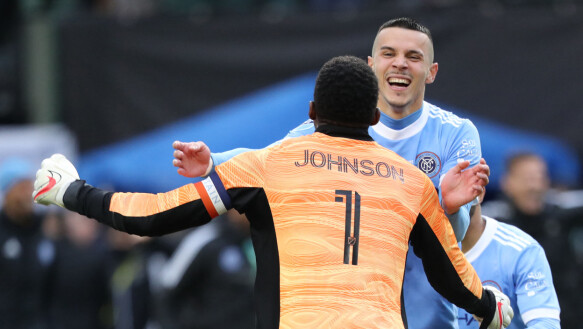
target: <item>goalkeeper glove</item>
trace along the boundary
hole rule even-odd
[[[513,309],[511,307],[509,298],[503,293],[497,289],[491,286],[484,286],[485,292],[489,291],[493,294],[495,298],[496,306],[495,312],[492,321],[488,324],[481,322],[484,320],[475,316],[476,320],[480,322],[480,329],[503,329],[510,325],[512,319],[514,315]]]
[[[46,205],[55,204],[61,207],[65,208],[63,200],[64,194],[71,183],[79,179],[79,176],[76,169],[70,161],[66,157],[61,154],[54,154],[49,158],[42,160],[41,167],[36,174],[36,179],[34,183],[33,199],[35,203]]]

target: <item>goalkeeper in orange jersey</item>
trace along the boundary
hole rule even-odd
[[[497,290],[483,287],[476,273],[460,251],[452,228],[441,207],[433,184],[425,174],[398,155],[374,142],[367,129],[378,121],[380,114],[377,108],[378,86],[374,73],[363,60],[350,56],[332,58],[320,70],[309,112],[317,131],[310,135],[287,140],[278,145],[261,150],[243,153],[216,167],[214,172],[202,181],[160,194],[132,193],[114,193],[95,188],[80,179],[74,166],[60,154],[43,161],[35,182],[34,201],[41,204],[55,204],[95,219],[118,230],[140,235],[157,236],[204,224],[233,208],[249,218],[257,264],[255,289],[257,328],[404,328],[401,312],[401,298],[406,256],[410,240],[416,254],[422,259],[427,276],[435,289],[449,300],[478,318],[482,328],[502,328],[510,323],[513,313],[506,296]],[[451,169],[454,183],[460,185],[459,207],[479,195],[488,181],[488,165],[480,164],[470,168],[468,160]],[[208,158],[210,151],[202,147],[199,156]]]

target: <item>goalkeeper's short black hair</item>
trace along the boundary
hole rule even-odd
[[[366,126],[370,125],[375,116],[378,97],[378,82],[374,73],[364,60],[354,56],[339,56],[331,59],[322,66],[316,80],[314,95],[315,110],[320,121],[349,126]]]

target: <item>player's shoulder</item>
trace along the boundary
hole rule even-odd
[[[424,101],[424,108],[427,113],[428,117],[434,124],[438,124],[446,127],[450,127],[454,129],[458,129],[462,127],[466,129],[476,129],[474,125],[470,119],[462,117],[455,113],[433,104],[426,101]]]
[[[315,130],[313,124],[309,125],[309,126],[304,123],[290,131],[286,137],[276,143],[269,145],[270,151],[277,151],[288,148],[288,147],[292,147],[307,141],[314,141],[314,134]]]
[[[313,120],[309,119],[300,124],[300,125],[289,131],[286,137],[287,138],[302,136],[310,134],[314,132],[315,130],[314,124]]]
[[[498,221],[492,217],[483,216],[489,224],[487,225],[495,225],[496,229],[494,235],[494,240],[498,242],[498,243],[515,250],[518,252],[523,252],[525,249],[535,247],[535,248],[540,247],[540,244],[531,236],[516,226],[506,223]]]
[[[308,150],[313,150],[317,149],[314,154],[320,154],[324,156],[322,152],[331,145],[336,145],[344,143],[346,147],[351,147],[353,143],[349,141],[344,141],[344,139],[333,137],[320,133],[316,133],[313,130],[306,133],[300,133],[294,136],[288,136],[277,143],[274,143],[263,150],[266,150],[265,156],[274,157],[285,158],[293,155],[300,151],[302,154]]]

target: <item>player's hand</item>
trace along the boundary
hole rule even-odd
[[[489,182],[490,169],[483,157],[478,164],[471,168],[468,168],[470,161],[464,161],[459,163],[445,174],[441,183],[442,202],[444,210],[448,214],[453,214],[457,212],[460,207],[472,201],[482,193],[484,188]]]
[[[510,325],[512,319],[514,315],[513,309],[511,307],[509,298],[503,293],[497,289],[491,286],[484,286],[484,289],[492,292],[494,295],[496,303],[496,308],[495,313],[492,320],[489,324],[487,323],[483,323],[483,319],[475,316],[474,317],[480,324],[480,329],[503,329]]]
[[[80,178],[76,169],[70,161],[66,157],[61,154],[54,154],[49,158],[42,160],[41,167],[37,172],[34,184],[33,199],[35,203],[46,205],[55,204],[61,207],[65,208],[63,201],[63,197],[67,189],[72,182]]]
[[[207,145],[202,142],[192,142],[184,143],[186,142],[175,141],[173,144],[174,151],[173,156],[174,156],[173,165],[178,168],[177,172],[183,176],[192,178],[206,176],[210,173],[213,164],[210,150]]]

